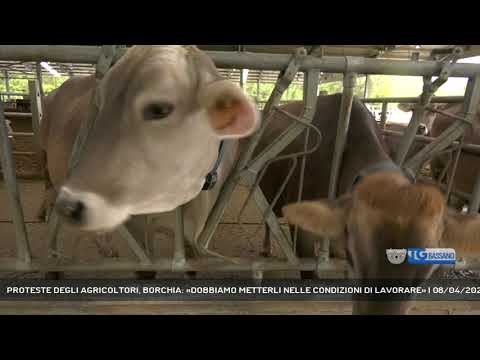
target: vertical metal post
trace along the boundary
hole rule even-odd
[[[40,132],[41,124],[43,116],[42,102],[41,93],[40,87],[38,81],[32,80],[28,82],[30,98],[30,102],[32,115],[32,127],[36,144],[40,149],[42,146],[40,136]]]
[[[309,121],[313,120],[316,111],[317,97],[317,93],[319,85],[320,75],[319,71],[310,71],[304,74],[303,98],[304,102],[304,112],[303,117]],[[303,156],[301,161],[300,170],[299,186],[297,199],[298,203],[302,200],[305,174],[306,160],[306,156]],[[308,127],[305,131],[304,149],[305,153],[308,149],[310,129]],[[294,249],[296,249],[296,245],[298,234],[298,226],[295,225],[293,243]]]
[[[43,99],[44,95],[43,85],[41,65],[38,61],[36,64],[36,76],[39,86],[40,95]]]
[[[12,218],[15,229],[17,252],[17,256],[22,262],[31,263],[31,254],[24,219],[23,209],[22,208],[15,171],[15,163],[12,157],[12,151],[10,141],[8,135],[8,131],[4,114],[3,104],[0,101],[0,133],[1,159],[3,176],[7,189],[7,193],[10,200],[12,211]]]
[[[381,117],[380,120],[380,128],[384,130],[385,130],[387,118],[388,108],[388,102],[384,101],[382,103]]]
[[[184,266],[186,260],[185,255],[185,250],[184,227],[184,208],[182,204],[175,210],[176,222],[175,234],[174,243],[174,251],[173,266],[182,267]]]
[[[259,102],[260,97],[259,96],[260,86],[261,70],[257,79],[256,86],[256,101],[257,107]]]
[[[414,141],[419,126],[424,117],[426,108],[429,104],[436,91],[448,80],[452,67],[464,51],[458,47],[452,51],[452,55],[446,61],[442,67],[439,77],[432,83],[432,76],[423,76],[424,83],[423,90],[418,103],[416,105],[410,122],[401,140],[400,145],[395,158],[397,164],[401,166],[404,162],[410,148]]]
[[[198,242],[201,251],[206,249],[213,236],[215,230],[228,204],[228,202],[241,177],[241,173],[248,164],[254,152],[256,147],[268,124],[265,120],[274,108],[278,104],[283,93],[293,80],[301,64],[306,53],[305,49],[301,49],[294,55],[287,68],[279,79],[262,113],[263,120],[260,129],[250,137],[244,151],[243,151],[238,160],[237,163],[225,182],[222,190],[206,221],[204,229],[200,235]]]
[[[464,106],[464,110],[467,115],[467,119],[474,121],[478,105],[480,102],[480,75],[478,75],[474,78],[470,78],[468,82],[466,91],[465,95]],[[479,173],[476,180],[472,194],[468,210],[469,214],[478,214],[480,207],[480,173]]]
[[[4,75],[5,87],[7,94],[7,100],[10,100],[10,94],[9,96],[10,90],[9,78],[8,71],[6,70],[4,70]]]
[[[367,75],[369,74],[365,75],[365,80],[364,93],[363,97],[365,100],[368,96],[368,83],[369,75]]]
[[[426,107],[429,103],[434,93],[430,91],[429,87],[431,83],[431,77],[425,77],[424,79],[425,83],[423,92],[420,97],[419,103],[417,103],[413,111],[411,119],[405,131],[395,155],[395,161],[399,166],[403,165],[409,150],[414,141],[416,135],[420,124],[424,118]]]
[[[341,162],[346,142],[349,127],[350,117],[353,102],[354,90],[356,84],[357,74],[355,73],[345,73],[343,85],[344,86],[339,115],[334,153],[332,161],[332,167],[330,176],[329,191],[329,199],[335,199],[336,197],[337,185]]]
[[[426,161],[430,159],[436,154],[446,149],[453,142],[459,138],[464,132],[466,128],[472,126],[475,116],[477,107],[480,102],[480,74],[474,77],[469,79],[465,96],[464,108],[465,120],[457,120],[445,130],[433,141],[413,156],[405,163],[404,168],[407,168],[414,172]]]

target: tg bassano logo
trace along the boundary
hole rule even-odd
[[[408,264],[418,265],[419,264],[450,264],[454,265],[456,262],[456,253],[454,249],[412,248],[406,249],[387,249],[386,252],[387,258],[390,263],[397,265],[404,263],[406,257]]]
[[[407,251],[407,263],[410,264],[456,264],[456,254],[454,249],[439,249],[417,248],[408,248]]]

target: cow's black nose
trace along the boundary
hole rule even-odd
[[[73,198],[61,192],[58,197],[55,206],[55,208],[58,214],[69,222],[74,224],[79,225],[83,223],[85,219],[85,206],[83,202]]]

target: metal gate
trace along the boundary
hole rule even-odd
[[[264,70],[280,70],[281,74],[263,113],[265,118],[275,111],[282,95],[298,71],[305,72],[305,109],[302,119],[291,116],[293,123],[274,142],[252,160],[253,152],[263,133],[267,122],[249,139],[248,144],[226,182],[216,203],[210,214],[198,242],[199,249],[204,256],[192,259],[185,258],[182,207],[177,209],[177,222],[175,234],[174,258],[152,258],[123,225],[117,229],[136,256],[138,261],[120,261],[106,260],[96,264],[86,264],[69,262],[58,257],[57,232],[60,224],[54,212],[50,218],[48,235],[50,255],[48,259],[32,259],[29,243],[26,232],[8,136],[2,109],[0,109],[0,141],[2,152],[2,166],[11,203],[16,234],[17,258],[0,258],[0,271],[134,271],[251,271],[256,278],[262,278],[262,271],[289,270],[346,271],[345,262],[329,259],[327,239],[321,247],[323,251],[319,258],[300,259],[296,256],[292,239],[282,230],[276,217],[257,183],[262,169],[272,161],[299,135],[312,136],[312,132],[318,131],[311,124],[315,109],[320,72],[344,74],[344,86],[329,191],[329,197],[335,197],[339,169],[347,134],[357,74],[367,74],[423,76],[425,84],[423,94],[414,99],[417,105],[409,125],[402,139],[396,161],[405,169],[415,172],[428,160],[454,143],[472,123],[477,105],[480,101],[480,65],[455,63],[460,54],[457,50],[448,58],[441,62],[398,61],[351,57],[316,57],[308,55],[304,49],[299,49],[294,55],[252,53],[208,52],[218,68],[246,68]],[[241,180],[253,187],[253,196],[287,261],[261,258],[250,260],[235,258],[227,258],[209,249],[210,242],[236,186]],[[405,162],[405,156],[414,140],[418,126],[436,90],[446,81],[449,77],[469,77],[468,85],[464,98],[464,117],[458,119],[436,139],[428,139],[428,145]],[[111,46],[98,47],[82,46],[2,46],[0,48],[0,59],[8,60],[68,62],[97,64],[97,77],[99,81],[111,65],[127,50],[123,47]],[[81,129],[72,153],[70,164],[74,165],[95,119],[96,109],[92,103],[88,124]],[[477,213],[480,206],[480,175],[470,199],[470,213]],[[34,130],[37,134],[42,115],[39,91],[35,91],[37,95],[34,102]],[[300,166],[304,169],[307,154],[314,150],[305,149],[304,153],[298,155],[302,160]],[[469,264],[458,263],[458,269]],[[432,76],[438,76],[437,80],[431,82]]]

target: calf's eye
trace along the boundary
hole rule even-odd
[[[173,112],[174,108],[173,104],[167,103],[152,103],[147,105],[146,105],[143,110],[143,116],[144,120],[149,121],[151,121],[163,119],[167,117]]]

